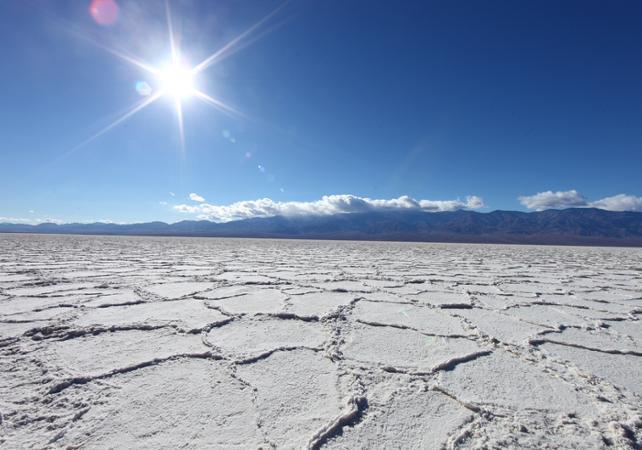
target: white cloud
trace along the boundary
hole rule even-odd
[[[199,203],[205,202],[205,199],[201,196],[195,193],[190,193],[189,196],[190,199],[196,202],[201,202]]]
[[[564,208],[586,206],[587,202],[583,196],[575,190],[571,190],[567,191],[556,191],[558,192],[549,191],[541,192],[531,196],[520,196],[519,199],[520,203],[529,209],[534,209],[539,211],[554,208]]]
[[[47,217],[43,219],[37,219],[36,222],[39,223],[51,223],[58,224],[58,225],[66,223],[64,220],[53,218]]]
[[[637,197],[630,195],[620,194],[613,196],[604,198],[591,203],[591,206],[598,208],[614,211],[633,211],[642,212],[642,197]]]
[[[14,217],[12,217],[0,216],[0,223],[4,223],[29,224],[33,223],[33,219]]]
[[[589,201],[585,197],[575,190],[559,191],[555,192],[551,191],[541,192],[531,196],[521,196],[518,198],[521,204],[527,208],[539,211],[547,209],[556,209],[574,207],[591,207],[614,211],[642,211],[642,197],[636,197],[631,195],[621,194],[593,201]]]
[[[431,212],[444,211],[452,211],[460,209],[477,209],[485,206],[481,197],[473,196],[466,197],[465,201],[459,200],[417,200],[407,196],[403,196],[393,199],[373,199],[345,194],[347,195],[330,195],[324,196],[319,200],[307,202],[276,202],[268,198],[238,202],[228,205],[214,205],[203,202],[197,205],[190,205],[182,204],[173,206],[175,210],[186,213],[197,214],[199,218],[219,222],[260,217],[285,216],[327,215],[335,214],[390,210],[418,210]]]
[[[169,194],[170,196],[174,197],[177,195],[175,193],[170,191]]]
[[[42,223],[50,223],[61,224],[66,222],[59,219],[49,217],[39,218],[30,218],[10,217],[6,217],[0,216],[0,223],[8,223],[19,224],[34,225]]]

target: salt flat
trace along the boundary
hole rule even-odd
[[[217,239],[0,235],[0,447],[8,448],[640,448],[642,440],[642,249]]]

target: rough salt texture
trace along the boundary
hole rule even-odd
[[[636,249],[212,239],[0,235],[0,448],[422,448],[642,448],[642,250]]]

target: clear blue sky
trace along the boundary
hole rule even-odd
[[[185,148],[182,152],[173,99],[165,96],[107,132],[69,153],[141,98],[135,84],[144,80],[155,90],[159,82],[154,76],[106,51],[102,46],[124,50],[156,67],[171,59],[163,1],[118,2],[121,8],[113,24],[100,25],[89,15],[89,1],[19,1],[0,2],[0,45],[4,61],[0,66],[0,217],[76,221],[109,220],[124,222],[157,220],[172,221],[194,218],[197,214],[176,210],[175,204],[200,205],[187,197],[196,192],[211,206],[264,198],[277,202],[314,201],[328,194],[348,194],[376,199],[391,199],[406,195],[418,200],[463,200],[470,194],[484,198],[483,210],[527,208],[517,198],[547,191],[574,191],[591,201],[619,194],[642,196],[642,1],[500,1],[454,0],[406,2],[292,0],[242,41],[241,49],[195,76],[197,88],[239,110],[245,117],[230,117],[193,97],[183,99]],[[279,1],[169,1],[183,58],[195,65],[278,7]]]

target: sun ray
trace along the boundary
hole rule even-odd
[[[195,89],[193,92],[194,95],[203,101],[232,117],[240,117],[244,118],[248,117],[243,114],[243,113],[208,95],[201,91]]]
[[[289,2],[284,2],[249,28],[198,64],[192,69],[193,74],[196,74],[206,69],[224,58],[229,56],[244,47],[240,45],[241,42],[272,17],[285,6]]]
[[[164,95],[165,92],[159,91],[154,94],[136,103],[123,114],[108,125],[67,152],[64,156],[68,156],[117,126],[157,100]]]
[[[110,47],[99,42],[92,37],[71,28],[69,32],[78,38],[88,42],[105,51],[119,58],[152,74],[157,75],[159,73],[158,69],[146,62],[132,55],[125,51]]]
[[[138,67],[152,74],[158,75],[159,71],[154,67],[148,64],[125,53],[109,47],[96,43],[100,47],[117,57]]]
[[[175,66],[179,61],[179,57],[173,28],[169,3],[169,0],[165,0],[166,16],[168,31],[172,61]]]
[[[177,117],[179,133],[180,144],[181,148],[181,156],[184,156],[186,151],[185,147],[184,124],[183,119],[182,103],[180,98],[176,96],[175,101],[175,105]]]

